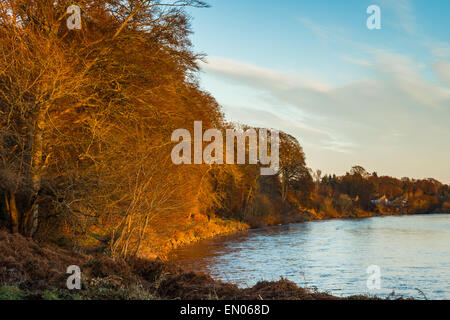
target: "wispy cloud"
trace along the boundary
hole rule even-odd
[[[365,67],[369,67],[373,66],[373,62],[369,61],[370,60],[356,58],[349,56],[343,56],[340,58],[344,61],[360,66]]]
[[[286,22],[277,20],[277,27],[285,27],[288,32],[293,26],[300,28],[295,34],[301,36],[301,41],[294,41],[289,37],[280,37],[277,42],[282,45],[274,49],[270,38],[256,37],[260,48],[268,47],[268,51],[225,53],[236,59],[211,57],[208,64],[201,65],[207,74],[205,78],[212,91],[221,94],[218,101],[227,103],[226,114],[233,114],[244,122],[261,123],[287,131],[299,138],[316,166],[341,168],[363,160],[377,170],[389,169],[392,174],[407,175],[421,174],[450,179],[450,150],[447,145],[450,134],[450,44],[441,29],[448,29],[448,21],[434,21],[441,13],[430,11],[449,6],[435,3],[425,4],[415,0],[379,0],[368,4],[377,4],[381,7],[382,19],[382,30],[369,31],[365,28],[365,3],[357,9],[352,2],[332,7],[336,9],[335,14],[318,15],[319,5],[298,6],[298,11],[284,12]],[[279,66],[280,70],[264,67],[265,63]],[[420,12],[425,6],[430,9],[424,16]],[[353,9],[361,12],[349,14]],[[272,56],[280,52],[276,60]]]
[[[391,10],[396,18],[396,20],[393,25],[407,33],[412,34],[416,34],[418,31],[418,27],[415,16],[412,1],[410,0],[378,0],[383,9]]]
[[[425,47],[429,49],[432,55],[437,58],[449,58],[450,60],[450,43],[439,41],[427,40],[422,43]]]
[[[435,72],[436,72],[438,76],[440,81],[450,87],[450,60],[448,61],[441,61],[435,64],[434,66]]]
[[[332,152],[357,154],[364,153],[365,157],[379,160],[382,155],[389,155],[392,162],[399,163],[409,163],[413,156],[415,166],[428,162],[429,155],[450,161],[450,154],[447,150],[450,131],[448,124],[450,117],[450,88],[431,81],[422,75],[422,65],[410,57],[386,51],[378,50],[372,53],[373,64],[366,64],[373,76],[346,85],[331,87],[319,82],[305,81],[299,76],[284,73],[228,59],[216,58],[209,59],[209,64],[203,65],[204,69],[218,77],[249,87],[273,99],[273,112],[250,112],[243,118],[264,120],[272,127],[277,127],[299,137],[305,145]],[[442,63],[436,66],[436,72],[440,75],[443,82],[448,80],[449,65]],[[280,117],[281,112],[276,110],[278,106],[291,106],[290,117]],[[295,109],[307,116],[299,124],[295,119]]]
[[[308,112],[330,115],[342,116],[343,110],[358,113],[364,105],[378,104],[378,108],[371,110],[364,110],[364,114],[369,111],[375,116],[380,108],[386,108],[386,103],[394,102],[398,109],[407,110],[412,107],[441,110],[448,110],[447,102],[450,97],[450,91],[447,87],[436,84],[421,75],[422,66],[410,57],[381,50],[377,50],[373,54],[374,63],[360,61],[359,63],[371,68],[377,75],[373,78],[364,79],[341,87],[333,87],[321,82],[304,80],[301,76],[289,74],[255,66],[247,63],[215,57],[209,58],[207,63],[202,65],[204,69],[217,75],[251,87],[266,91],[276,98],[300,108]],[[447,64],[441,64],[436,65],[436,70],[444,81],[447,77]]]
[[[354,150],[355,144],[342,138],[339,134],[335,132],[330,128],[322,127],[316,123],[313,125],[309,124],[309,118],[307,123],[296,116],[295,110],[291,110],[287,113],[281,112],[282,110],[278,109],[274,110],[262,110],[258,108],[248,107],[244,105],[235,106],[229,105],[223,105],[228,119],[233,122],[241,123],[240,119],[246,119],[245,124],[257,127],[263,127],[276,129],[285,131],[297,137],[304,146],[314,147],[317,149],[329,150],[340,153],[350,153]]]
[[[334,152],[347,153],[352,153],[354,148],[356,147],[354,143],[352,142],[348,142],[340,140],[335,137],[330,137],[330,139],[328,140],[322,140],[323,146],[324,149],[329,150]]]
[[[422,76],[421,72],[425,67],[424,65],[415,61],[410,57],[385,51],[377,51],[375,55],[377,59],[377,63],[376,67],[383,79],[383,81],[387,81],[392,87],[398,90],[397,95],[409,100],[411,104],[416,104],[426,108],[433,108],[437,110],[448,110],[446,103],[450,97],[450,90],[443,86],[438,85],[434,83]]]
[[[311,20],[310,18],[302,17],[297,20],[305,27],[311,31],[319,38],[323,40],[328,40],[326,41],[334,40],[338,38],[344,38],[348,33],[346,29],[340,26],[332,26],[320,24]]]
[[[215,73],[234,79],[242,83],[246,83],[252,86],[268,87],[271,88],[274,86],[280,90],[292,90],[298,88],[307,89],[320,92],[325,92],[331,90],[331,86],[327,84],[317,81],[305,80],[298,76],[286,74],[255,66],[248,63],[217,57],[208,57],[206,63],[201,63],[204,70]]]

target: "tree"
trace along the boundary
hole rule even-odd
[[[3,147],[1,151],[3,183],[4,200],[12,231],[32,236],[36,230],[38,224],[41,181],[51,153],[45,151],[48,146],[44,133],[50,128],[49,113],[55,110],[62,111],[62,101],[73,100],[83,82],[83,77],[75,65],[68,63],[69,58],[64,51],[67,47],[58,34],[59,26],[55,9],[48,1],[34,1],[25,5],[18,1],[4,1],[0,13],[0,111],[1,115],[0,126],[0,137]]]
[[[361,166],[357,165],[358,166],[353,166],[350,171],[350,174],[353,175],[359,175],[364,178],[366,178],[371,175]]]
[[[296,138],[286,133],[280,133],[280,168],[279,172],[282,190],[282,200],[286,201],[287,196],[290,189],[297,190],[301,190],[302,185],[312,180],[311,176],[305,164],[305,156],[302,148]]]
[[[361,167],[357,166],[352,168],[351,174],[347,173],[345,176],[341,177],[339,184],[339,188],[340,192],[346,194],[352,198],[360,204],[364,209],[369,209],[370,201],[375,194],[376,188],[375,184],[371,181],[365,173],[367,172]]]
[[[57,1],[35,0],[26,2],[9,0],[3,1],[0,13],[0,190],[12,231],[32,236],[35,232],[41,217],[57,217],[59,223],[69,224],[76,234],[89,234],[95,226],[103,226],[101,232],[110,238],[112,250],[118,254],[126,254],[131,240],[139,250],[139,243],[151,217],[178,208],[177,202],[185,184],[178,168],[173,168],[166,158],[170,144],[170,133],[176,128],[184,126],[190,121],[200,119],[209,124],[217,124],[223,120],[217,104],[212,97],[198,89],[194,75],[198,69],[197,60],[202,57],[192,52],[188,36],[190,32],[188,19],[181,9],[186,6],[205,7],[204,3],[200,1],[80,1],[83,13],[83,28],[77,32],[66,28],[66,10],[72,1]]]
[[[315,183],[316,189],[316,193],[318,193],[322,177],[322,171],[319,169],[318,169],[315,171],[310,170],[311,175],[313,178]]]

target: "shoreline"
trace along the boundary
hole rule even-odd
[[[247,239],[246,234],[242,235],[244,232],[248,232],[254,230],[262,230],[262,234],[263,236],[266,229],[269,234],[271,229],[280,230],[284,229],[277,229],[282,227],[290,225],[294,226],[298,225],[302,225],[306,223],[327,222],[333,220],[339,220],[343,221],[352,220],[359,220],[371,218],[378,218],[397,217],[400,219],[405,217],[403,216],[410,216],[410,218],[417,217],[431,218],[440,216],[444,216],[449,215],[449,213],[441,212],[434,212],[430,213],[423,213],[399,215],[388,215],[382,214],[374,215],[369,217],[361,218],[341,218],[318,220],[294,223],[253,228],[246,230],[238,232],[232,235],[224,235],[217,237],[219,240],[218,245],[219,249],[222,245],[222,242],[226,243],[228,241],[239,243],[241,239],[240,234],[243,238]],[[197,261],[201,261],[203,255],[200,255],[198,260],[196,259],[187,260],[187,264],[182,257],[181,261],[177,259],[177,255],[175,252],[175,255],[171,256],[170,263],[180,264],[180,267],[195,272],[199,270],[191,266]],[[225,276],[213,277],[209,271],[208,273],[208,268],[203,268],[198,272],[204,272],[212,277],[218,281],[224,281],[232,283],[238,285],[241,289],[246,289],[247,285],[242,286],[238,280],[231,280],[226,274],[222,272]],[[386,294],[376,297],[382,299],[391,296],[394,292],[390,294]],[[302,285],[302,281],[299,282],[293,279],[289,279],[297,285]],[[337,294],[337,297],[345,299],[347,296]],[[321,289],[333,295],[334,293],[327,291],[328,289],[326,287]],[[263,278],[258,279],[264,279],[264,281],[274,281]],[[361,294],[358,292],[353,292],[353,294],[357,295]],[[249,285],[254,285],[255,282],[250,282]],[[305,289],[309,289],[309,285],[306,285]],[[206,248],[209,247],[208,243],[207,241]],[[186,255],[186,253],[182,253],[181,256]],[[424,295],[419,289],[418,292]],[[188,250],[188,256],[191,251]],[[253,236],[249,235],[250,239]],[[259,262],[264,263],[264,260]],[[184,250],[181,247],[180,250]],[[275,271],[273,274],[276,275]],[[206,257],[210,256],[208,254]]]
[[[310,222],[316,222],[334,220],[356,220],[374,218],[378,217],[399,216],[426,215],[431,215],[436,214],[443,215],[450,214],[450,213],[441,212],[419,213],[402,214],[394,213],[387,213],[365,212],[369,215],[367,215],[356,217],[323,217],[319,219],[305,219],[302,217],[297,221],[292,221],[284,223],[278,224],[269,224],[261,226],[255,227],[249,227],[245,228],[246,223],[238,222],[236,230],[231,230],[221,233],[215,233],[215,234],[203,237],[201,236],[186,242],[180,243],[172,247],[167,251],[161,254],[156,255],[153,259],[162,259],[160,260],[171,262],[170,257],[174,251],[179,250],[185,247],[196,244],[202,241],[208,240],[212,240],[217,238],[231,236],[236,235],[242,232],[253,230],[258,230],[272,227],[292,225]],[[146,258],[145,256],[142,258]]]
[[[360,295],[345,297],[339,297],[307,288],[303,288],[284,278],[272,282],[262,281],[251,287],[241,288],[234,284],[216,280],[205,274],[186,271],[172,263],[139,259],[125,261],[112,259],[103,255],[89,255],[64,249],[43,247],[31,240],[16,234],[11,234],[0,230],[0,300],[340,300],[380,300],[379,298]],[[68,290],[66,286],[67,276],[66,269],[68,265],[78,265],[82,272],[82,284],[80,290]]]
[[[0,230],[0,299],[39,300],[142,300],[157,299],[170,300],[174,299],[191,300],[351,300],[383,300],[378,296],[357,295],[342,297],[299,286],[293,282],[283,278],[277,281],[262,281],[251,287],[241,288],[236,284],[213,279],[210,275],[197,272],[188,271],[175,263],[168,261],[144,259],[114,260],[102,254],[89,254],[79,251],[70,250],[59,247],[48,247],[17,234],[13,234]],[[67,275],[66,270],[69,265],[81,266],[82,274],[82,289],[78,291],[71,291],[66,288]],[[297,223],[325,221],[329,219],[295,222]],[[386,299],[406,299],[403,297],[386,297]],[[346,220],[363,218],[336,218]],[[385,215],[375,215],[370,217],[387,216]]]

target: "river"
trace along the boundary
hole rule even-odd
[[[386,297],[394,291],[398,295],[423,299],[424,295],[429,299],[450,299],[450,215],[431,215],[389,216],[354,220],[333,220],[303,223],[251,230],[232,235],[204,241],[174,251],[170,258],[187,269],[208,273],[214,278],[237,284],[241,287],[251,286],[262,280],[279,280],[282,276],[302,286],[340,296],[364,294]],[[380,271],[379,276],[370,272]],[[379,288],[376,279],[380,279]]]

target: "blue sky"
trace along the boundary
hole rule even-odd
[[[215,96],[229,120],[253,125],[280,129],[297,137],[304,148],[308,166],[329,173],[343,174],[356,164],[364,166],[367,170],[399,177],[407,176],[417,178],[433,177],[449,184],[450,177],[450,1],[398,0],[376,0],[314,1],[286,0],[281,2],[260,0],[210,0],[211,9],[190,9],[194,33],[192,39],[196,51],[208,54],[207,63],[202,63],[201,86]],[[369,30],[366,26],[367,15],[366,10],[369,5],[378,5],[381,9],[381,30]]]

